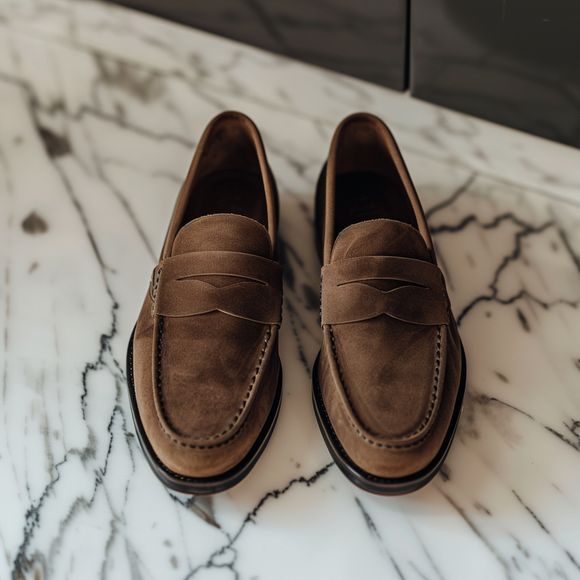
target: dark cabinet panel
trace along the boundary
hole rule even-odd
[[[407,73],[408,0],[286,0],[115,0],[122,4],[311,63],[400,90],[407,88]]]
[[[439,104],[570,145],[580,146],[580,2],[576,0],[412,0],[411,45],[411,89],[414,96]]]

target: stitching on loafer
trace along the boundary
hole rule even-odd
[[[271,331],[267,330],[264,336],[264,344],[261,350],[259,360],[249,388],[246,392],[241,405],[235,417],[229,425],[227,429],[220,433],[215,435],[203,437],[189,437],[192,441],[210,441],[223,436],[233,429],[239,420],[250,396],[253,389],[263,361],[268,343],[271,336]],[[158,355],[158,378],[157,387],[163,418],[174,432],[175,431],[180,437],[187,437],[176,430],[169,420],[165,411],[161,380],[161,355],[164,318],[160,315],[159,320]],[[211,449],[218,448],[232,441],[240,432],[246,422],[245,420],[238,431],[225,441],[218,444],[205,445],[193,444],[177,439],[167,430],[158,417],[159,424],[164,432],[171,441],[176,444],[194,449]]]
[[[161,274],[163,268],[160,262],[153,270],[149,290],[149,296],[151,300],[152,304],[151,309],[151,315],[154,316],[155,304],[157,292]]]
[[[378,443],[368,439],[357,428],[349,418],[349,422],[352,428],[367,442],[378,447],[390,449],[402,449],[414,447],[422,443],[426,439],[428,432],[420,439],[414,443],[402,445],[393,445]],[[328,424],[328,426],[332,433],[339,447],[347,458],[352,461],[337,436],[323,401],[321,409]],[[321,398],[322,400],[322,392],[318,378],[316,379],[317,387],[320,393]],[[382,479],[369,474],[369,478],[375,481],[379,481]]]
[[[394,438],[394,440],[402,440],[410,438],[420,434],[427,426],[432,415],[438,395],[438,387],[440,372],[441,350],[441,324],[438,327],[436,354],[436,362],[433,381],[433,387],[431,397],[431,404],[421,425],[410,435]],[[368,428],[358,415],[349,396],[338,359],[335,343],[334,333],[331,325],[328,326],[330,332],[333,352],[335,360],[344,389],[346,395],[350,405],[350,410],[357,420],[365,430],[372,434],[372,430]],[[409,444],[393,445],[376,442],[369,438],[359,430],[353,422],[349,419],[350,425],[363,440],[372,445],[379,447],[399,449],[416,446],[424,440],[429,431],[419,440]],[[349,409],[345,409],[348,415]],[[375,438],[379,435],[374,434]]]

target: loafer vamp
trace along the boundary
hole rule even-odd
[[[413,325],[382,315],[376,318],[351,324],[334,325],[330,330],[333,349],[346,397],[353,415],[369,435],[388,444],[411,443],[424,436],[431,426],[440,402],[439,382],[445,374],[445,357],[441,350],[441,327]]]
[[[404,477],[418,472],[429,464],[439,452],[451,421],[461,365],[459,360],[460,346],[453,319],[448,317],[448,301],[440,272],[432,262],[424,241],[414,228],[392,220],[378,219],[353,225],[342,231],[335,242],[331,263],[323,277],[323,311],[324,339],[319,372],[324,401],[330,421],[347,455],[362,469],[379,477]],[[345,300],[329,307],[328,301],[340,299],[343,292]],[[346,289],[359,285],[358,294]],[[342,316],[348,322],[331,323]],[[450,374],[448,368],[448,358],[452,358]],[[379,313],[372,317],[374,308]],[[365,286],[374,287],[370,292]]]
[[[231,429],[222,434],[226,427],[222,419],[216,420],[212,417],[214,412],[218,412],[224,418],[232,414],[221,411],[218,402],[213,402],[210,409],[206,408],[205,417],[200,404],[196,401],[193,408],[198,410],[197,418],[206,422],[204,427],[197,427],[195,422],[187,420],[189,405],[185,405],[183,395],[179,398],[174,391],[170,398],[171,415],[165,413],[160,405],[158,386],[151,363],[155,340],[155,322],[151,315],[151,301],[147,296],[135,329],[133,368],[135,379],[135,394],[146,437],[156,455],[167,468],[186,477],[212,477],[226,472],[236,466],[249,452],[263,428],[274,402],[280,366],[277,354],[278,329],[274,326],[270,328],[270,336],[264,352],[257,345],[251,354],[252,360],[257,361],[263,355],[262,361],[253,384],[252,394],[247,401],[240,416]],[[239,376],[229,385],[220,380],[221,392],[226,399],[233,390],[232,402],[225,406],[232,411],[241,399],[240,394],[246,387],[245,382]],[[177,433],[164,418],[174,419],[185,432]],[[202,440],[209,434],[217,435],[219,431],[221,435],[211,440]],[[200,397],[202,389],[200,382],[195,390]],[[187,386],[184,380],[178,387],[186,390]],[[179,416],[175,411],[181,404]],[[210,396],[206,390],[206,398]]]
[[[352,389],[348,390],[348,396],[335,358],[330,329],[326,328],[319,363],[319,379],[325,407],[335,433],[346,454],[354,464],[371,475],[386,478],[402,478],[416,474],[430,465],[439,452],[447,435],[453,413],[459,387],[458,378],[461,374],[461,362],[459,337],[453,326],[441,328],[441,348],[446,357],[439,383],[439,401],[434,409],[428,426],[418,435],[406,440],[397,440],[392,434],[394,430],[388,428],[386,415],[362,406],[358,399],[353,405],[350,400]],[[371,421],[380,421],[379,414],[384,418],[385,424],[375,432],[372,428],[378,426]],[[371,429],[361,423],[360,418],[370,423]]]
[[[157,387],[162,417],[174,435],[187,442],[214,442],[226,438],[247,415],[246,406],[252,401],[257,378],[264,360],[265,348],[270,337],[269,327],[214,311],[201,316],[178,318],[164,318],[159,330],[159,358]]]
[[[265,425],[275,399],[280,366],[277,351],[278,325],[250,319],[254,314],[269,319],[275,311],[279,317],[281,296],[279,264],[271,260],[269,237],[264,227],[250,219],[234,215],[211,215],[194,220],[180,230],[173,245],[173,255],[161,262],[155,269],[151,286],[136,327],[134,345],[135,386],[137,403],[147,438],[160,461],[169,469],[185,477],[204,478],[220,475],[239,464],[250,451]]]

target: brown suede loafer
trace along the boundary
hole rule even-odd
[[[150,466],[167,487],[184,493],[203,494],[220,492],[238,483],[251,469],[262,452],[272,432],[280,408],[282,375],[278,353],[278,332],[281,321],[282,295],[282,270],[277,258],[278,199],[259,134],[253,123],[241,113],[227,112],[212,119],[199,143],[187,177],[179,195],[163,248],[128,347],[127,372],[131,406],[137,434]]]
[[[380,494],[395,495],[417,490],[431,480],[441,467],[451,444],[461,411],[466,378],[466,365],[462,347],[423,211],[399,151],[388,128],[377,117],[360,113],[346,118],[335,131],[327,164],[318,183],[316,205],[317,240],[323,264],[321,283],[321,317],[323,343],[313,371],[313,397],[317,419],[326,443],[337,465],[350,480],[364,490]]]

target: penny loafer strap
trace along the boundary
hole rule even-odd
[[[443,325],[449,323],[448,301],[442,272],[436,265],[422,260],[392,256],[365,256],[337,261],[322,268],[321,299],[321,321],[323,326],[356,322],[373,318],[383,314],[408,323],[423,325]],[[385,291],[373,286],[370,282],[379,280],[393,280],[402,282],[401,286]]]
[[[150,294],[153,303],[152,314],[169,317],[183,317],[194,316],[216,311],[263,324],[280,325],[282,304],[282,268],[278,262],[256,255],[237,252],[217,251],[206,251],[183,254],[162,260],[153,272]],[[217,286],[203,279],[210,276],[215,280],[216,276],[233,279],[231,284]]]

